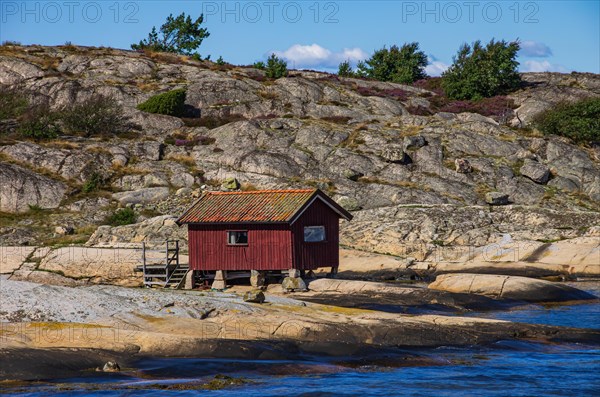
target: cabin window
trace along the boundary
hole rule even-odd
[[[227,241],[228,245],[247,245],[248,243],[248,231],[228,231],[227,234]]]
[[[320,242],[325,241],[325,227],[323,226],[308,226],[304,227],[304,241],[307,242]]]

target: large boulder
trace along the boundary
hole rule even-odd
[[[572,279],[582,277],[600,278],[600,256],[599,248],[600,226],[589,226],[595,223],[600,224],[600,217],[591,212],[580,214],[569,212],[561,214],[551,212],[546,215],[539,212],[524,213],[520,216],[511,215],[511,209],[505,207],[494,211],[498,216],[501,211],[509,216],[502,221],[508,223],[504,227],[511,223],[515,229],[526,227],[525,233],[537,233],[527,237],[517,230],[500,234],[501,238],[495,239],[488,244],[477,247],[456,246],[441,247],[428,258],[428,273],[438,275],[448,273],[469,273],[532,277],[535,278],[558,277],[562,279]],[[585,233],[585,237],[568,238],[550,243],[538,240],[553,240],[565,237],[566,229],[573,227],[572,225],[581,225],[577,233]],[[344,256],[341,255],[341,269],[344,262]],[[590,223],[584,222],[585,217],[589,219]],[[539,232],[535,231],[536,226]]]
[[[485,196],[486,202],[491,205],[505,205],[509,204],[509,195],[498,192],[488,192]]]
[[[85,73],[89,76],[102,78],[106,76],[110,76],[116,79],[121,78],[125,79],[140,78],[148,78],[155,72],[156,64],[150,60],[142,58],[128,56],[122,53],[120,55],[114,54],[97,54],[94,56],[86,56],[79,54],[71,54],[64,57],[61,63],[57,66],[57,70],[63,73],[76,74]]]
[[[36,247],[16,246],[0,246],[0,274],[9,274],[19,268],[31,254],[35,251]]]
[[[126,175],[118,179],[112,184],[115,188],[128,191],[141,189],[151,187],[161,187],[168,186],[169,182],[159,174],[151,174],[141,175]]]
[[[113,146],[108,149],[112,156],[111,163],[112,166],[117,168],[125,166],[129,162],[130,158],[130,154],[128,150],[124,147],[120,146]]]
[[[567,178],[573,182],[577,187],[578,192],[586,194],[594,201],[600,201],[600,168],[590,155],[580,148],[558,140],[550,140],[546,147],[546,162],[551,169],[554,176]],[[595,158],[598,158],[596,154]]]
[[[548,167],[543,164],[537,162],[532,160],[527,159],[524,164],[520,169],[521,174],[526,177],[537,183],[541,184],[545,184],[549,179],[550,175],[550,171]]]
[[[107,249],[88,247],[66,247],[51,251],[40,263],[39,270],[56,273],[66,277],[80,280],[87,279],[90,283],[111,284],[126,286],[140,286],[142,282],[141,273],[134,271],[140,263],[141,253],[140,249],[126,249],[122,248],[112,249]]]
[[[141,189],[134,191],[119,192],[112,195],[113,199],[119,201],[120,205],[124,206],[128,204],[144,204],[151,203],[159,201],[166,199],[169,195],[169,187],[155,187],[149,188]]]
[[[162,143],[154,141],[146,141],[142,142],[138,142],[130,146],[131,153],[139,158],[144,160],[157,161],[162,159],[164,147]]]
[[[105,363],[102,369],[103,372],[119,372],[122,370],[121,369],[118,363],[114,361],[109,361]]]
[[[409,290],[411,291],[415,288],[407,287],[400,287],[397,285],[386,283],[357,280],[345,280],[325,278],[320,278],[310,281],[309,286],[311,291],[316,292],[339,293],[351,295],[361,293],[371,293],[375,294],[392,293],[402,294]]]
[[[311,280],[309,284],[309,294],[304,295],[301,300],[337,306],[366,308],[387,306],[386,311],[394,307],[394,312],[410,312],[418,308],[427,309],[436,306],[445,310],[488,310],[504,306],[504,302],[500,302],[489,297],[439,291],[415,286],[398,285],[393,283],[321,278],[315,280]]]
[[[421,135],[415,135],[413,136],[408,136],[404,138],[403,143],[403,150],[405,151],[412,150],[416,150],[428,144],[427,143],[426,139]]]
[[[0,211],[12,213],[21,213],[29,211],[31,206],[38,206],[46,209],[57,208],[65,196],[67,187],[63,183],[35,173],[23,167],[16,165],[4,163],[0,163]]]
[[[392,163],[405,164],[409,161],[408,156],[404,151],[404,147],[391,145],[381,150],[381,157],[387,161]]]
[[[180,249],[184,249],[187,245],[187,228],[178,226],[175,222],[177,218],[169,215],[162,215],[133,224],[113,227],[107,225],[101,226],[92,234],[86,245],[91,246],[113,247],[128,243],[151,242],[161,242],[167,240],[180,240]]]
[[[89,151],[77,149],[62,149],[50,148],[28,142],[22,142],[14,145],[0,147],[0,153],[10,157],[15,160],[36,168],[43,168],[66,179],[72,179],[84,182],[94,174],[104,175],[111,164],[109,156],[104,152],[102,147],[96,146],[92,146]]]
[[[44,76],[44,71],[38,66],[21,59],[2,57],[0,65],[0,84],[5,84],[7,85],[16,84],[28,79],[40,78],[40,77]]]
[[[306,285],[303,279],[299,277],[285,277],[281,285],[284,292],[293,292],[306,291],[307,289]]]
[[[580,189],[577,183],[571,179],[565,177],[557,176],[548,182],[548,186],[556,188],[566,192],[573,193],[577,192]]]
[[[243,296],[244,303],[245,302],[253,303],[257,303],[261,304],[264,303],[265,299],[265,295],[262,291],[257,289],[258,290],[253,290],[245,292]]]
[[[357,211],[363,208],[360,203],[357,199],[356,199],[352,197],[342,196],[337,201],[338,204],[348,211]]]
[[[74,278],[68,277],[56,272],[50,271],[30,269],[23,269],[23,268],[14,272],[10,279],[14,281],[26,281],[28,282],[46,285],[61,286],[74,287],[88,284],[88,279],[84,278]]]
[[[228,177],[222,182],[221,186],[223,190],[235,190],[239,189],[240,185],[239,181],[236,178],[232,177]]]
[[[365,175],[361,172],[350,168],[347,169],[343,171],[343,176],[348,179],[352,181],[356,181],[360,178],[364,176]]]
[[[508,299],[532,302],[554,302],[597,299],[597,297],[586,292],[563,284],[523,277],[515,276],[493,275],[463,273],[461,274],[447,274],[438,276],[435,281],[428,286],[429,289],[458,293],[469,293],[488,296],[497,299]]]
[[[470,163],[467,159],[456,159],[455,162],[455,169],[457,173],[461,173],[465,174],[470,173],[474,170]]]

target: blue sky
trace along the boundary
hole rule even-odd
[[[447,67],[461,44],[479,39],[486,42],[492,38],[509,40],[520,39],[523,45],[519,58],[522,71],[576,71],[600,73],[600,1],[302,1],[114,1],[61,0],[53,1],[22,1],[0,0],[0,40],[18,41],[24,44],[57,45],[69,41],[74,44],[125,48],[145,37],[153,25],[160,26],[168,14],[185,12],[194,16],[205,13],[205,25],[211,33],[199,50],[202,55],[220,56],[234,64],[247,64],[264,59],[272,51],[287,59],[291,67],[334,71],[341,60],[350,59],[353,63],[368,56],[381,46],[417,41],[430,58],[429,73],[436,76]]]

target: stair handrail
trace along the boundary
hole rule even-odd
[[[165,240],[166,246],[164,251],[165,255],[164,269],[165,271],[165,280],[163,284],[163,288],[164,287],[168,286],[175,272],[180,269],[179,254],[179,240],[169,240]],[[147,261],[146,250],[147,246],[145,241],[141,241],[142,255],[142,262],[143,280],[145,286],[150,286],[149,282],[147,278],[152,276],[147,274]],[[170,267],[173,262],[175,262],[175,267],[172,272],[169,271]],[[178,289],[182,282],[186,278],[183,278],[177,285]],[[176,248],[172,249],[171,246],[174,242]],[[171,255],[169,253],[173,251]]]
[[[167,278],[165,282],[165,286],[167,286],[169,283],[171,279],[176,272],[179,268],[180,267],[178,263],[171,273]],[[182,282],[180,281],[178,284],[179,284]]]
[[[168,286],[171,279],[176,272],[180,268],[179,255],[179,240],[166,240],[166,270],[167,275],[164,286]],[[169,243],[173,242],[175,243],[175,248],[172,257],[169,257]],[[174,259],[175,261],[175,267],[169,275],[169,266]],[[177,289],[179,286],[185,278],[185,277],[177,283]]]
[[[143,277],[144,285],[147,286],[146,271],[146,249],[145,242],[142,242],[142,255]]]
[[[175,287],[175,289],[180,289],[182,285],[185,281],[187,275],[187,271],[186,273],[186,276],[182,277],[182,278],[179,282]],[[188,268],[188,272],[190,271]]]

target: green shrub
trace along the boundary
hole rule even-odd
[[[109,225],[114,226],[119,226],[131,224],[135,223],[137,218],[135,213],[133,209],[129,208],[122,208],[124,209],[118,210],[107,218],[106,221]]]
[[[394,45],[387,49],[386,47],[376,51],[371,58],[358,64],[358,75],[371,78],[382,81],[389,81],[402,84],[411,83],[426,77],[425,68],[428,63],[426,54],[419,50],[419,44],[415,42],[405,44],[401,47]]]
[[[98,189],[102,183],[102,179],[100,175],[99,174],[94,172],[84,183],[82,187],[82,192],[85,193],[89,193]]]
[[[266,68],[266,67],[265,63],[261,61],[257,61],[251,66],[254,68],[261,70],[265,70]]]
[[[48,105],[44,104],[29,109],[23,117],[17,130],[22,136],[38,140],[55,139],[60,133],[60,128],[57,126],[60,118],[59,114],[51,110]]]
[[[29,210],[32,213],[39,213],[45,210],[44,209],[44,208],[39,205],[35,204],[28,204]]]
[[[539,114],[534,118],[533,122],[534,126],[547,135],[558,135],[567,137],[577,142],[588,143],[600,141],[600,98],[589,98],[572,104],[562,103]]]
[[[348,60],[347,60],[345,61],[344,61],[339,64],[338,71],[337,75],[341,77],[353,77],[355,74]]]
[[[266,66],[265,73],[266,77],[271,78],[277,79],[278,78],[287,76],[288,72],[287,65],[286,61],[278,57],[273,53],[268,59]]]
[[[84,101],[62,109],[60,117],[65,130],[71,133],[83,133],[87,136],[99,134],[116,133],[123,132],[128,128],[127,121],[123,113],[122,108],[113,98],[96,94]]]
[[[215,61],[215,65],[216,64],[220,66],[226,65],[226,63],[222,57],[223,56],[219,56],[219,58]]]
[[[474,42],[472,46],[465,44],[460,48],[449,69],[442,74],[442,86],[447,96],[452,99],[463,100],[477,100],[482,98],[505,94],[513,91],[520,87],[521,81],[517,68],[519,64],[516,59],[520,46],[519,42],[494,41],[493,39],[484,47],[479,40]]]
[[[3,86],[0,86],[0,120],[13,119],[19,117],[26,111],[28,104],[27,99],[23,93],[16,89]]]
[[[147,112],[179,117],[184,116],[185,109],[186,89],[177,89],[175,90],[159,94],[152,97],[137,106],[138,109]]]

